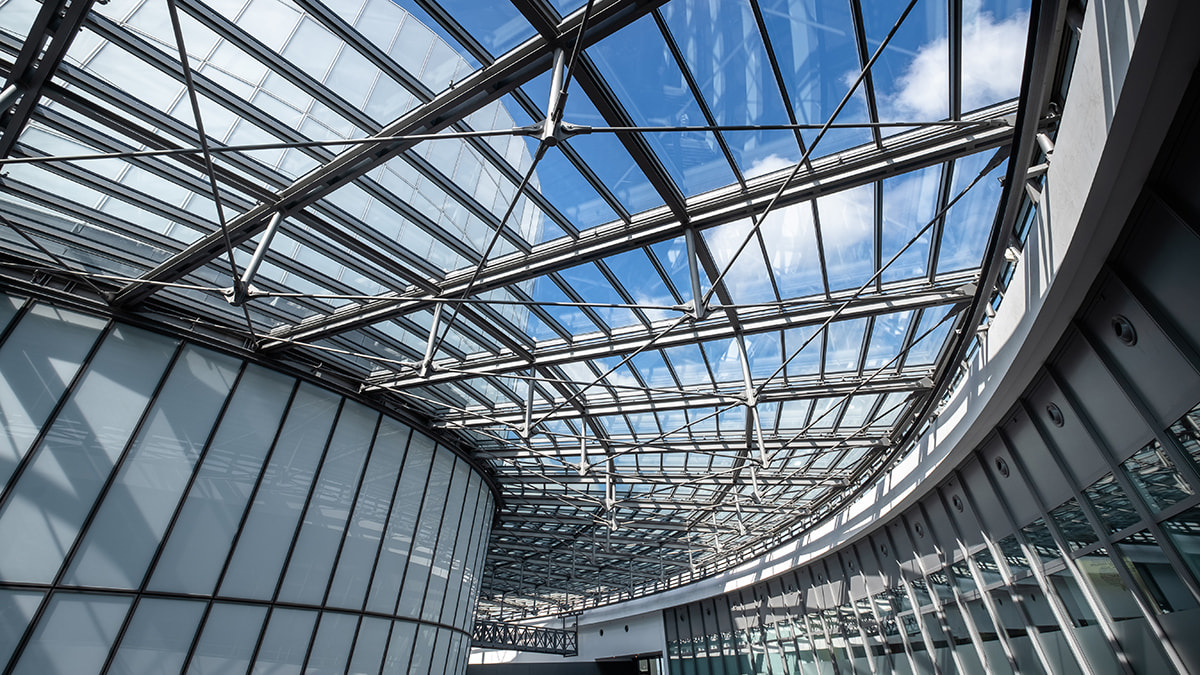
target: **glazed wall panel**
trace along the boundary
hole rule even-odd
[[[16,673],[295,673],[456,672],[462,668],[494,503],[489,487],[469,461],[397,419],[287,374],[130,326],[108,322],[3,294],[0,339],[0,410],[5,416],[0,534],[18,545],[0,548],[0,665]]]

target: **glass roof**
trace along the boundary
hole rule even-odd
[[[570,611],[660,590],[716,573],[795,536],[836,509],[905,451],[951,363],[994,225],[1013,131],[1029,12],[1026,0],[736,0],[728,2],[377,0],[121,0],[76,4],[61,23],[27,0],[0,0],[0,68],[17,88],[0,123],[2,274],[36,271],[102,297],[113,309],[184,327],[361,391],[379,403],[415,413],[463,444],[492,475],[502,500],[482,583],[480,615],[500,618]]]

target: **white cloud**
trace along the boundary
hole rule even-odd
[[[785,168],[794,167],[795,163],[784,158],[776,154],[771,154],[755,161],[745,172],[745,177],[749,179],[768,174]]]
[[[962,109],[967,111],[1002,100],[1018,95],[1026,40],[1028,15],[1020,13],[998,23],[989,12],[981,12],[963,24]],[[948,40],[944,38],[923,45],[898,81],[898,89],[894,94],[881,96],[881,103],[892,119],[909,119],[917,121],[945,118],[948,89]]]

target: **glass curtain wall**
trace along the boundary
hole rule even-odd
[[[0,555],[0,664],[12,673],[455,673],[462,672],[493,508],[492,492],[471,463],[410,426],[359,403],[297,378],[174,338],[11,295],[0,296]]]

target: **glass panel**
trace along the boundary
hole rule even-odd
[[[206,602],[145,597],[140,601],[134,611],[134,616],[123,636],[108,673],[135,675],[173,675],[179,673],[193,641],[206,606]]]
[[[439,675],[445,672],[445,665],[447,660],[449,644],[450,631],[443,629],[438,629],[430,664],[426,672],[432,675]]]
[[[1061,553],[1042,519],[1038,517],[1036,521],[1020,529],[1028,545],[1039,558],[1040,562],[1044,565],[1061,558]]]
[[[1153,511],[1158,512],[1192,495],[1193,491],[1180,475],[1160,444],[1155,439],[1124,462],[1122,466],[1129,475],[1135,487]]]
[[[470,481],[467,487],[462,522],[455,546],[445,599],[441,622],[455,627],[466,628],[459,621],[462,598],[469,585],[464,583],[465,568],[470,551],[477,538],[476,534],[482,518],[478,508],[481,495],[481,480],[476,472],[471,471]]]
[[[65,576],[65,583],[82,585],[133,588],[140,586],[148,564],[163,535],[202,449],[237,375],[239,363],[234,359],[188,346],[179,357],[81,543]]]
[[[442,623],[441,613],[455,545],[460,532],[464,529],[460,520],[464,503],[465,488],[472,472],[465,462],[456,462],[451,481],[451,490],[446,499],[446,505],[441,524],[436,551],[433,556],[429,580],[421,613],[422,620],[433,622]],[[467,524],[467,534],[471,533]]]
[[[251,605],[223,603],[215,603],[210,611],[187,671],[191,675],[222,675],[227,673],[244,672],[249,668],[250,661],[265,619],[266,607]]]
[[[1199,404],[1171,426],[1170,430],[1177,438],[1199,471],[1200,469],[1200,406]]]
[[[31,638],[22,653],[12,673],[22,675],[77,675],[81,673],[99,672],[108,654],[131,602],[129,597],[96,596],[68,593],[57,593],[52,597]]]
[[[1121,578],[1115,565],[1104,548],[1100,548],[1077,559],[1076,563],[1082,576],[1088,583],[1104,608],[1115,621],[1142,617],[1141,613],[1132,594]]]
[[[346,675],[373,675],[380,672],[391,624],[390,620],[368,617],[364,617],[358,633],[355,645],[353,658]]]
[[[387,675],[402,675],[408,672],[409,663],[414,651],[414,642],[417,628],[417,624],[404,621],[397,621],[393,623],[392,633],[389,641],[387,655],[382,672]]]
[[[6,580],[51,583],[102,487],[120,457],[170,359],[176,344],[157,335],[125,326],[110,332],[32,457],[32,461],[12,489],[0,513],[0,541],[21,542],[20,546],[0,547],[0,577]]]
[[[20,307],[25,303],[25,299],[0,293],[0,334],[7,328],[9,323],[19,310]]]
[[[1180,611],[1197,607],[1197,603],[1191,592],[1178,576],[1154,537],[1148,530],[1143,530],[1116,543],[1115,547],[1124,563],[1131,573],[1136,584],[1142,589],[1143,593],[1160,612]]]
[[[982,582],[985,587],[994,584],[999,583],[1003,580],[999,566],[994,557],[989,549],[983,548],[978,551],[972,556],[980,573]]]
[[[6,665],[42,600],[43,592],[0,589],[0,669]]]
[[[1098,541],[1098,537],[1091,527],[1076,500],[1072,498],[1055,509],[1049,514],[1060,530],[1064,538],[1072,550],[1083,548]]]
[[[433,626],[422,624],[417,631],[416,638],[412,648],[412,657],[408,671],[409,675],[425,675],[430,672],[437,631]]]
[[[426,490],[426,497],[414,537],[403,585],[396,611],[397,616],[417,617],[423,600],[441,522],[441,518],[453,465],[456,459],[452,453],[443,450],[436,454]]]
[[[1168,520],[1161,523],[1161,528],[1191,570],[1194,579],[1200,580],[1200,507],[1193,507]]]
[[[240,380],[214,438],[198,471],[151,578],[150,589],[209,594],[213,592],[247,502],[277,430],[295,379],[251,364]]]
[[[42,305],[35,305],[21,320],[0,348],[0,416],[5,422],[5,433],[0,435],[0,490],[6,485],[15,468],[34,440],[104,326],[104,320]]]
[[[282,608],[277,607],[272,611],[264,637],[256,658],[252,675],[300,675],[318,613],[314,611]]]
[[[433,442],[422,434],[414,433],[408,449],[386,534],[386,538],[380,552],[367,606],[368,611],[390,614],[394,612],[406,567],[413,535],[426,489],[434,448]]]
[[[271,600],[280,579],[283,565],[339,407],[340,397],[310,384],[302,383],[291,404],[283,428],[254,499],[251,510],[239,539],[221,588],[222,595]]]
[[[408,427],[388,418],[384,418],[373,446],[372,455],[343,544],[342,550],[327,601],[328,605],[358,609],[363,606],[379,549],[381,534],[385,529],[410,432]]]
[[[997,545],[1003,555],[1011,574],[1016,577],[1029,574],[1031,571],[1028,560],[1025,556],[1024,552],[1014,535],[1009,535],[997,542]]]
[[[282,600],[320,605],[325,595],[332,567],[351,510],[346,506],[352,501],[362,477],[365,461],[380,415],[360,404],[347,401],[342,409],[299,534],[279,596]]]
[[[1084,490],[1084,494],[1088,501],[1095,507],[1097,515],[1106,526],[1110,534],[1115,533],[1138,522],[1140,518],[1133,505],[1114,479],[1113,474],[1109,473]]]
[[[305,671],[305,675],[339,675],[345,671],[358,620],[356,615],[337,612],[324,612],[322,616]]]

